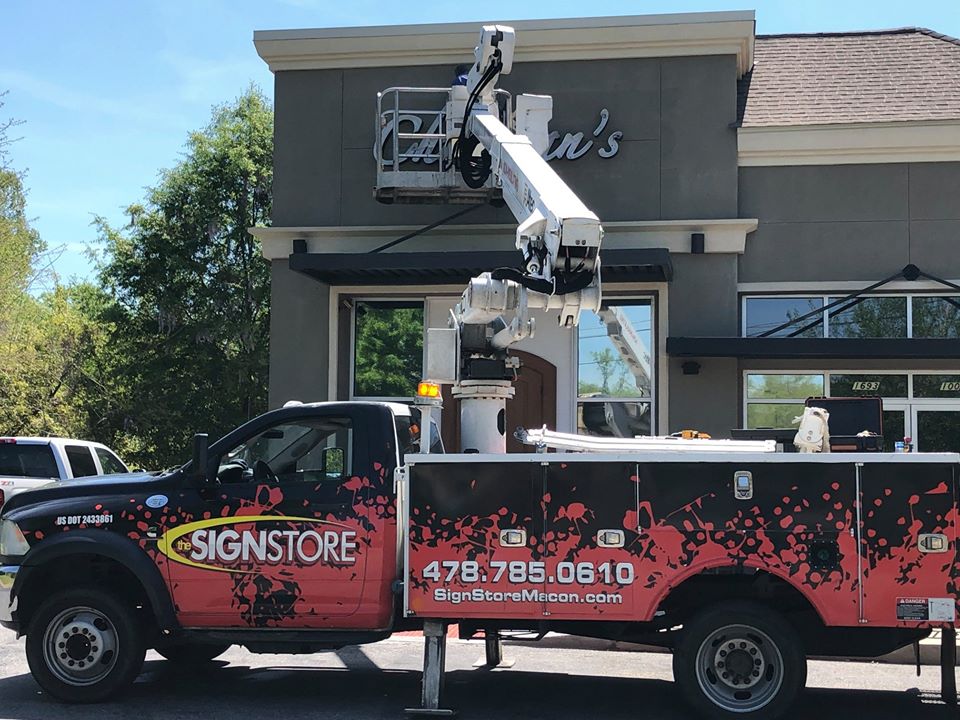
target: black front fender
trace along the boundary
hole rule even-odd
[[[12,597],[18,597],[29,584],[32,578],[40,576],[45,566],[54,561],[73,556],[98,556],[118,562],[133,574],[141,584],[150,604],[161,632],[174,632],[179,630],[173,603],[166,583],[159,569],[149,556],[131,539],[103,529],[82,529],[62,533],[44,540],[33,546],[23,558],[12,592]],[[26,609],[20,604],[18,616],[23,617]]]

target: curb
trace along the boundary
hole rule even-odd
[[[504,645],[535,645],[543,648],[606,651],[659,653],[671,653],[669,649],[626,642],[582,637],[553,633],[549,633],[546,637],[535,643],[504,638]],[[891,664],[914,665],[916,661],[914,650],[911,645],[879,657],[837,656],[816,659],[836,661],[845,661],[874,662]],[[927,639],[920,640],[920,665],[935,666],[940,665],[940,631],[936,628]],[[960,666],[960,643],[958,643],[958,666]]]

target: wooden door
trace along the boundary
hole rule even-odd
[[[523,351],[511,351],[511,355],[520,358],[521,367],[514,385],[516,395],[506,405],[506,416],[507,452],[530,452],[531,448],[524,446],[514,438],[513,434],[517,427],[538,428],[546,424],[549,429],[556,429],[556,418],[557,396],[556,383],[557,373],[556,366],[543,358]],[[443,386],[442,435],[447,452],[458,452],[460,448],[459,436],[460,414],[459,403],[453,399],[449,386]]]

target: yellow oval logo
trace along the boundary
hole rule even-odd
[[[304,517],[259,515],[240,517],[214,518],[198,521],[170,529],[158,540],[157,549],[172,561],[189,566],[209,571],[251,574],[260,571],[249,566],[275,566],[290,565],[300,567],[321,564],[335,566],[356,564],[359,546],[355,531],[344,524]],[[230,526],[242,526],[239,530]]]

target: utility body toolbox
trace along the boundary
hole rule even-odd
[[[830,448],[831,452],[879,452],[883,450],[882,398],[878,397],[810,397],[805,402],[806,407],[821,407],[829,413]],[[872,434],[861,435],[865,432]]]
[[[831,627],[916,627],[919,619],[902,613],[902,597],[951,598],[956,596],[956,464],[953,455],[826,454],[652,452],[629,455],[588,454],[483,456],[411,455],[405,471],[407,545],[405,612],[407,616],[551,621],[581,619],[674,622],[669,613],[661,617],[664,601],[689,579],[705,572],[764,572],[788,582]],[[928,533],[945,538],[944,554],[924,552],[917,542]]]

